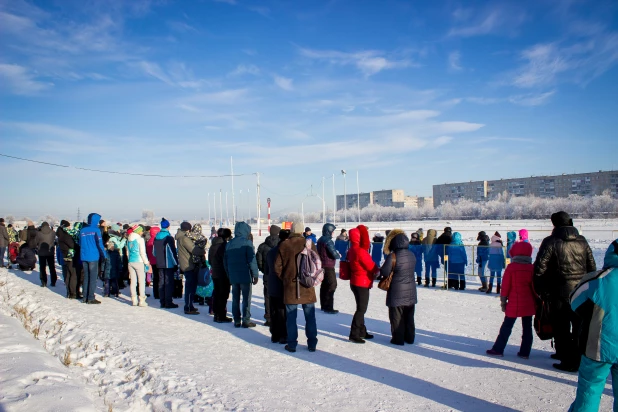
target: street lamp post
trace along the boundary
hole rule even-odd
[[[347,199],[346,180],[346,171],[342,169],[341,172],[342,176],[343,174],[344,182],[344,228],[348,229],[347,228]]]

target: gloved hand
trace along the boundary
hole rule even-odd
[[[501,302],[501,306],[502,312],[505,312],[506,310],[507,301],[507,297],[501,296],[500,298]]]
[[[258,281],[259,281],[259,277],[254,277],[253,280],[253,285],[257,285]]]

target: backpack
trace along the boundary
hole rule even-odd
[[[321,284],[324,278],[324,271],[318,253],[311,249],[312,241],[311,239],[307,239],[303,250],[297,257],[297,298],[300,298],[300,291],[298,285],[308,288],[315,287]]]

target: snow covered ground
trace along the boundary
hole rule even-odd
[[[376,338],[364,345],[354,345],[347,340],[355,301],[346,281],[340,281],[336,296],[336,306],[341,312],[338,316],[316,312],[319,335],[318,351],[310,354],[306,349],[301,325],[298,353],[288,354],[280,344],[271,344],[267,328],[262,326],[263,304],[261,286],[254,288],[252,314],[259,327],[252,329],[236,329],[230,324],[215,324],[205,312],[197,316],[185,316],[181,309],[161,310],[151,296],[148,308],[131,307],[128,297],[104,298],[101,305],[87,305],[65,299],[64,284],[59,280],[55,288],[39,288],[39,274],[0,269],[0,309],[4,313],[22,317],[31,331],[38,329],[37,338],[15,334],[14,343],[0,342],[2,355],[16,345],[44,348],[57,359],[55,366],[63,370],[64,385],[74,385],[73,377],[79,376],[81,390],[72,399],[72,405],[81,405],[86,409],[122,411],[204,410],[291,411],[341,410],[380,411],[427,410],[436,411],[565,411],[574,398],[577,376],[553,371],[550,343],[535,340],[530,360],[516,358],[521,331],[518,323],[501,360],[483,354],[493,343],[503,318],[498,298],[470,290],[459,292],[420,288],[416,314],[417,334],[415,344],[398,347],[389,344],[390,330],[384,292],[372,289],[366,324]],[[28,369],[28,359],[16,356],[13,372],[5,378],[3,357],[0,391],[0,409],[19,410],[21,389],[32,376],[52,376],[48,362],[42,362],[39,369]],[[611,410],[611,389],[608,382],[601,403],[602,410]],[[30,391],[32,401],[47,402],[49,395]],[[99,399],[92,400],[87,393],[96,393]],[[64,391],[60,382],[52,387]],[[305,323],[301,312],[298,322]],[[10,379],[17,383],[5,386]]]

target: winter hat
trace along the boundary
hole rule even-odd
[[[47,222],[43,222],[41,225],[41,227],[49,227],[49,223]]]
[[[411,235],[411,239],[414,240],[419,240],[420,238],[419,234],[417,232],[413,232]]]
[[[302,229],[303,227],[301,223],[299,222],[293,222],[291,232],[293,234],[303,234],[303,230]]]
[[[69,227],[70,227],[70,223],[66,220],[62,220],[61,219],[60,226],[64,228]]]
[[[123,230],[128,230],[130,227],[130,225],[128,224],[124,224],[123,226]]]
[[[222,228],[222,234],[223,235],[219,236],[225,239],[229,239],[232,237],[232,233],[230,229],[228,228]]]
[[[533,248],[531,244],[526,242],[516,242],[512,247],[509,252],[509,253],[511,257],[516,256],[525,256],[530,257],[532,256]]]
[[[289,238],[290,234],[290,230],[285,229],[281,229],[283,230],[280,230],[278,236],[280,241],[283,241]]]
[[[486,232],[484,231],[480,231],[479,233],[478,231],[477,241],[478,241],[482,240],[483,236],[486,236]]]
[[[112,231],[119,232],[121,229],[120,225],[117,224],[113,224],[111,227],[111,229]]]
[[[311,228],[307,227],[305,227],[305,232],[311,232]]]
[[[163,229],[169,228],[170,224],[170,222],[164,218],[162,218],[160,225]]]
[[[563,211],[558,212],[551,215],[551,221],[554,226],[555,227],[559,227],[572,226],[572,220],[568,213],[567,213]]]
[[[529,233],[527,229],[521,229],[519,232],[520,239],[523,241],[525,241],[529,240]]]
[[[34,225],[33,221],[29,220],[27,220],[27,226],[34,226]]]
[[[343,229],[342,227],[340,234],[342,234],[347,233],[346,229]]]
[[[280,227],[276,225],[272,225],[270,228],[269,232],[271,236],[277,237],[279,234],[281,230],[281,228]]]
[[[383,238],[384,237],[381,232],[377,232],[375,235],[375,237],[379,237]]]
[[[445,227],[444,230],[444,232],[448,233],[452,233],[452,228],[450,227]]]
[[[190,223],[185,221],[181,223],[180,228],[183,231],[190,231],[192,227]]]
[[[500,236],[499,235],[497,236],[495,235],[491,237],[491,241],[492,245],[494,243],[498,243],[502,244],[502,241]]]
[[[143,226],[138,224],[139,225],[135,225],[131,228],[132,232],[137,234],[140,235],[143,233],[144,229],[144,227]]]
[[[494,234],[495,237],[501,238],[501,236],[499,232],[497,230]]]
[[[0,223],[4,223],[5,222],[4,218],[0,218]]]

